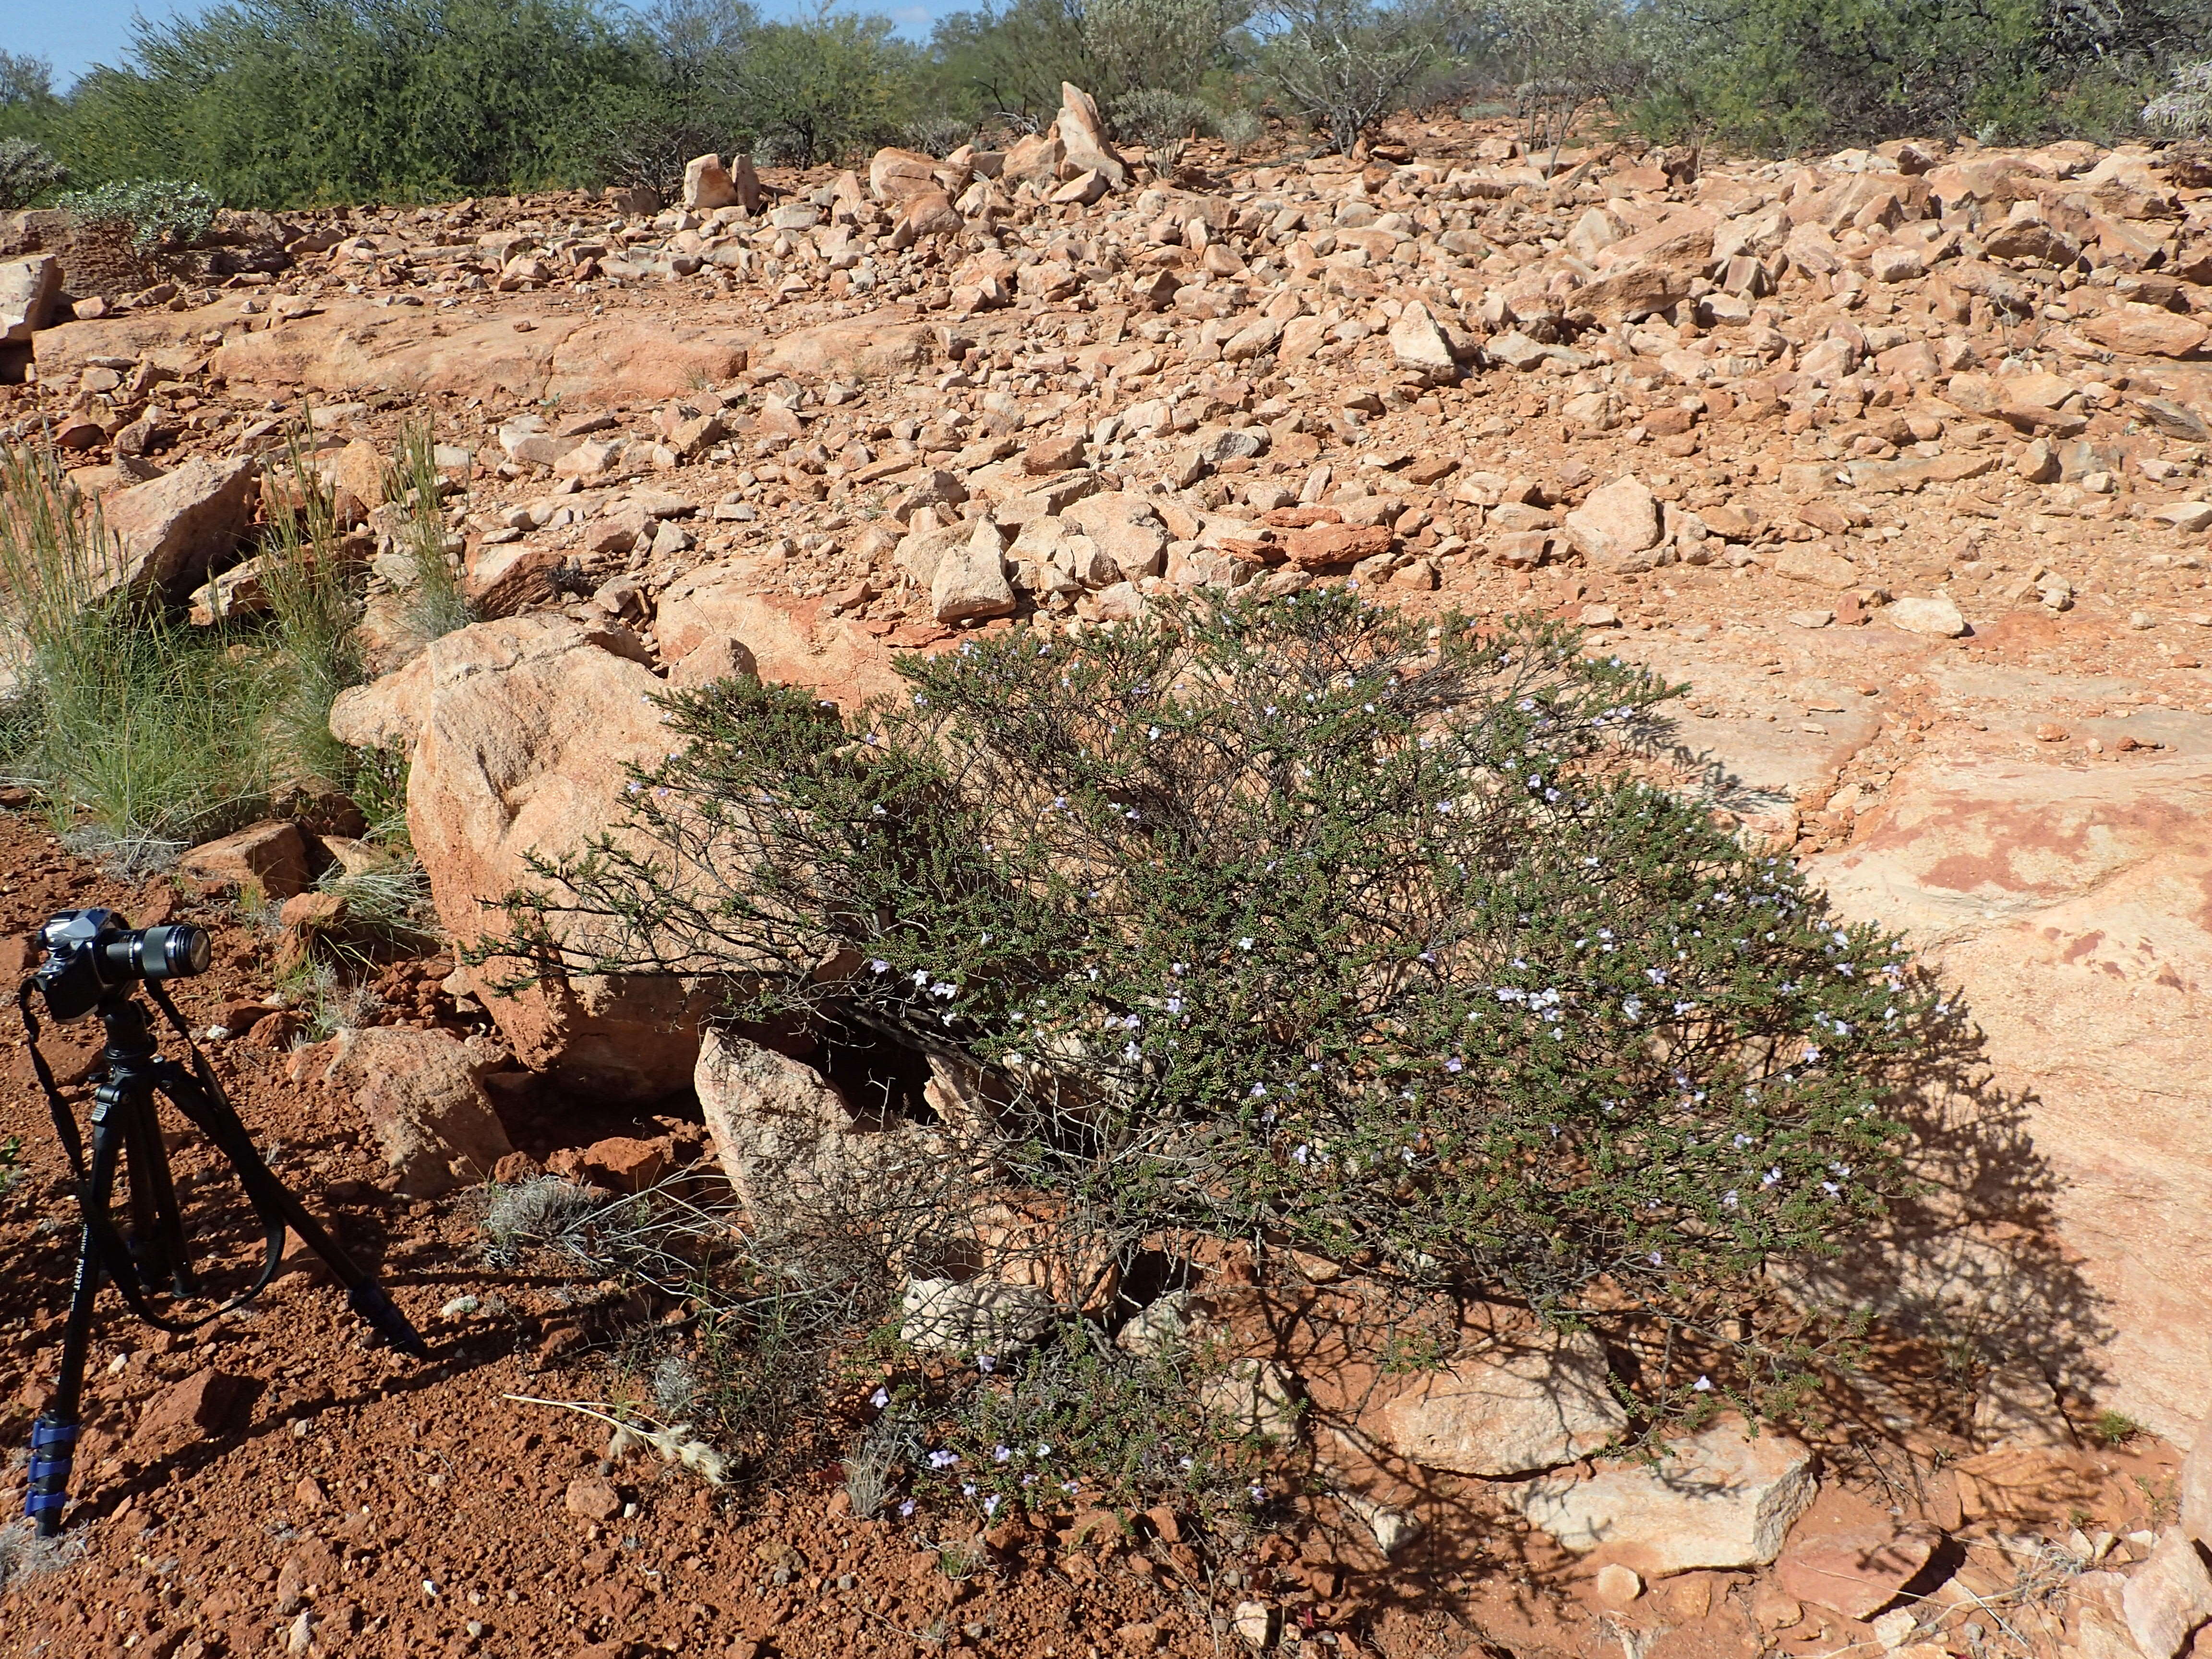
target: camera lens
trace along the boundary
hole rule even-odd
[[[211,941],[206,931],[196,926],[179,924],[149,927],[142,931],[137,962],[140,971],[149,981],[204,974],[210,963]]]

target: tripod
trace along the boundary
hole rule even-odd
[[[26,986],[17,1000],[30,1036],[33,1061],[75,1177],[83,1224],[57,1385],[50,1403],[33,1422],[26,1510],[43,1537],[59,1534],[79,1429],[82,1386],[97,1296],[103,1280],[112,1280],[137,1316],[163,1331],[185,1332],[253,1297],[273,1279],[282,1261],[287,1230],[297,1235],[347,1288],[349,1306],[398,1348],[421,1360],[430,1357],[422,1338],[375,1279],[356,1264],[269,1170],[158,980],[146,988],[192,1054],[194,1069],[159,1056],[147,1012],[126,989],[110,990],[94,1008],[105,1027],[105,1078],[95,1091],[88,1161],[75,1120],[36,1046],[38,1031]],[[156,1294],[191,1295],[191,1249],[155,1109],[157,1091],[228,1161],[265,1231],[265,1260],[253,1285],[199,1319],[179,1322],[155,1312],[148,1299]],[[118,1229],[111,1211],[118,1172],[127,1172],[127,1226]]]

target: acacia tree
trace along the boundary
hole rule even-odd
[[[759,137],[799,166],[809,166],[891,139],[911,112],[909,94],[915,52],[896,37],[893,23],[886,17],[830,12],[826,9],[811,19],[763,26],[752,33],[736,76],[738,101]]]
[[[1325,130],[1334,149],[1348,155],[1365,133],[1393,110],[1440,59],[1440,37],[1435,17],[1407,5],[1376,7],[1366,0],[1280,0],[1267,11],[1270,34],[1261,60],[1264,76],[1280,102]]]

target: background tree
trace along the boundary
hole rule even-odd
[[[802,21],[765,25],[752,32],[735,73],[739,106],[773,157],[803,166],[834,160],[893,140],[913,113],[917,50],[898,38],[890,18],[823,10]]]
[[[702,154],[749,150],[758,133],[744,112],[744,66],[761,24],[757,10],[744,0],[657,0],[639,16],[631,38],[643,58],[643,72],[633,81],[611,85],[601,95],[595,120],[604,134],[595,151],[602,171],[611,182],[647,185],[668,197],[680,183],[686,162]]]
[[[1368,0],[1277,0],[1264,16],[1268,36],[1261,61],[1262,76],[1279,102],[1326,132],[1334,149],[1346,155],[1377,122],[1401,106],[1407,94],[1447,59],[1442,20],[1437,13],[1401,5],[1378,9]]]
[[[1059,105],[1062,81],[1085,84],[1096,69],[1084,36],[1082,11],[1077,0],[1013,0],[1010,5],[953,12],[937,21],[927,50],[927,95],[934,105],[1034,131],[1050,120]]]
[[[1658,0],[1635,16],[1655,73],[1638,123],[1663,136],[1699,129],[1776,153],[1907,136],[1972,135],[1986,142],[2025,140],[2069,131],[2107,137],[2141,126],[2140,106],[2178,58],[2212,40],[2212,9],[2173,0]]]
[[[196,16],[136,23],[125,67],[96,69],[74,90],[57,129],[59,151],[82,181],[180,176],[199,180],[230,204],[257,205],[381,196],[424,198],[571,184],[590,176],[592,129],[577,118],[611,88],[641,82],[646,58],[597,0],[235,0]]]

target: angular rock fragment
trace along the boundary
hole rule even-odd
[[[259,470],[250,458],[188,459],[161,477],[121,490],[105,504],[105,525],[113,539],[111,560],[95,580],[100,592],[181,600],[234,556],[251,529],[258,492]]]
[[[1005,539],[998,526],[988,519],[978,521],[965,539],[939,556],[930,584],[932,614],[939,623],[1010,615],[1016,608],[1015,597],[1006,578],[1004,558]]]
[[[2197,1630],[2212,1620],[2212,1576],[2193,1540],[2179,1528],[2170,1528],[2162,1534],[2147,1561],[2128,1581],[2122,1594],[2123,1609],[2130,1635],[2145,1659],[2173,1659]]]
[[[1385,1408],[1383,1418],[1389,1444],[1399,1455],[1424,1466],[1490,1478],[1554,1468],[1601,1449],[1625,1427],[1627,1415],[1612,1393],[1602,1348],[1585,1332],[1531,1342],[1504,1345],[1429,1375]]]
[[[50,255],[42,255],[0,264],[0,344],[23,344],[30,342],[34,332],[46,326],[63,279],[61,261]]]
[[[250,902],[283,902],[304,890],[309,879],[306,844],[296,825],[287,820],[269,820],[190,849],[178,862],[179,873],[205,886],[237,892]]]
[[[1106,138],[1096,101],[1086,93],[1068,82],[1061,83],[1062,100],[1055,125],[1058,139],[1064,150],[1065,166],[1079,173],[1096,171],[1112,189],[1120,190],[1127,184],[1127,166]]]
[[[1546,1475],[1504,1490],[1505,1502],[1569,1550],[1583,1553],[1602,1547],[1648,1577],[1706,1568],[1759,1566],[1774,1559],[1791,1524],[1812,1500],[1815,1486],[1809,1450],[1784,1435],[1747,1436],[1740,1425],[1723,1424],[1676,1443],[1658,1463],[1602,1464],[1589,1476]]]
[[[481,1085],[483,1078],[509,1064],[507,1054],[479,1038],[465,1042],[445,1031],[382,1025],[343,1030],[327,1046],[329,1053],[301,1079],[349,1092],[405,1197],[435,1198],[460,1186],[488,1182],[498,1163],[514,1149]]]
[[[739,204],[739,196],[735,180],[723,165],[719,155],[710,154],[694,158],[686,164],[682,187],[682,204],[686,210],[705,212]]]
[[[1954,602],[1944,597],[1901,599],[1886,606],[1882,613],[1887,622],[1904,631],[1941,638],[1957,637],[1969,632],[1968,625]]]
[[[1565,515],[1565,526],[1577,550],[1596,568],[1626,572],[1651,569],[1657,562],[1652,553],[1660,544],[1663,526],[1659,504],[1649,489],[1632,475],[1626,475],[1590,493],[1582,506]]]

